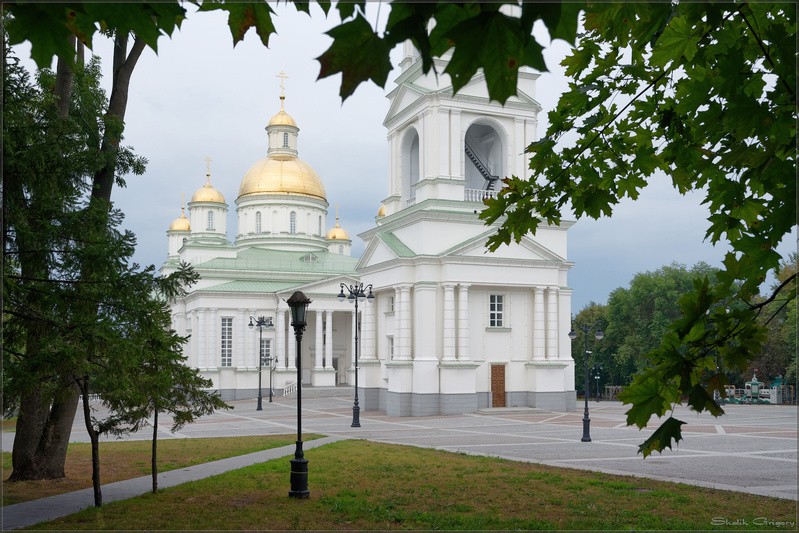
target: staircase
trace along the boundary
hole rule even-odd
[[[487,163],[486,164],[487,157],[478,150],[472,147],[476,146],[471,138],[467,137],[465,141],[465,152],[467,156],[472,162],[478,171],[486,181],[485,190],[489,191],[494,190],[494,185],[500,176],[492,174]]]

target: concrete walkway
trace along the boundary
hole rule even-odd
[[[490,409],[467,415],[419,417],[391,417],[375,412],[360,412],[361,428],[352,428],[352,392],[345,389],[330,398],[303,398],[303,432],[327,435],[324,439],[305,442],[305,450],[337,440],[352,438],[408,445],[564,467],[643,477],[707,487],[797,500],[797,410],[796,406],[738,405],[725,406],[726,414],[719,418],[679,408],[674,415],[685,422],[682,441],[672,450],[643,459],[637,448],[658,425],[652,420],[651,429],[640,430],[625,426],[626,407],[617,402],[590,402],[591,442],[582,442],[582,404],[573,412],[556,412],[527,408]],[[296,399],[276,397],[273,403],[264,402],[263,411],[255,411],[255,400],[234,401],[235,410],[216,413],[185,427],[176,435],[169,432],[171,420],[160,416],[162,438],[190,438],[251,435],[292,434],[296,429]],[[22,527],[69,514],[94,505],[91,489],[3,508],[3,530]],[[158,486],[164,488],[263,461],[293,455],[293,445],[160,474]],[[103,486],[104,503],[132,497],[150,491],[150,476]],[[72,441],[89,441],[81,421],[77,420],[72,433]],[[13,433],[3,433],[3,451],[11,450]],[[149,440],[151,429],[126,438]]]
[[[7,530],[21,528],[63,517],[94,506],[94,496],[92,488],[81,490],[7,506],[3,508],[2,529]],[[293,457],[296,445],[291,445],[229,458],[162,473],[158,475],[158,489],[167,488],[275,459]],[[143,476],[138,478],[111,483],[102,486],[103,504],[129,499],[152,491],[152,476]],[[303,442],[303,451],[340,440],[336,437],[327,437]]]

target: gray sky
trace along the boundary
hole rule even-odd
[[[287,72],[285,109],[299,125],[299,155],[318,172],[326,188],[329,207],[327,227],[334,225],[335,206],[340,206],[341,223],[353,240],[353,255],[360,256],[364,244],[356,235],[372,226],[381,201],[388,195],[388,146],[383,121],[389,105],[385,96],[393,87],[397,72],[391,74],[385,90],[370,83],[361,85],[343,105],[338,95],[340,76],[316,81],[320,66],[315,59],[325,51],[332,40],[323,33],[337,24],[335,9],[326,20],[317,5],[311,7],[312,18],[284,4],[275,7],[277,33],[265,49],[253,30],[234,48],[223,13],[190,13],[181,30],[159,40],[158,56],[147,48],[135,69],[131,83],[124,142],[149,161],[145,176],[127,176],[127,188],[116,188],[111,198],[127,217],[124,226],[138,235],[136,262],[160,266],[166,258],[166,229],[180,213],[182,193],[186,202],[205,181],[206,156],[212,159],[212,181],[229,203],[228,233],[233,239],[236,226],[235,203],[241,179],[253,163],[266,156],[267,138],[264,128],[270,117],[279,110],[279,71]],[[611,290],[627,285],[636,273],[655,269],[675,261],[689,266],[701,260],[719,266],[725,250],[703,242],[708,213],[699,194],[678,195],[665,178],[653,180],[637,201],[618,205],[612,219],[580,220],[569,232],[569,259],[575,263],[569,275],[575,314],[590,301],[605,303]],[[545,53],[550,71],[539,78],[535,96],[545,109],[539,116],[539,136],[547,129],[546,113],[553,108],[566,83],[558,64],[569,48],[557,40]],[[110,67],[110,46],[97,40],[95,50]],[[367,3],[370,19],[375,20],[380,4]],[[796,240],[795,231],[782,250],[791,250]],[[383,5],[378,24],[384,24],[389,9]],[[17,47],[20,58],[28,57],[28,46]]]

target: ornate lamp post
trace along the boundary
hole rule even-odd
[[[256,410],[261,411],[262,409],[262,392],[261,379],[262,367],[265,360],[263,352],[263,339],[262,334],[264,328],[269,328],[273,327],[271,317],[268,318],[261,316],[256,319],[250,315],[250,320],[248,326],[251,329],[257,326],[259,330],[259,347],[258,386],[257,405]],[[270,366],[270,381],[269,402],[272,403],[272,387],[271,356],[266,359]]]
[[[372,292],[372,285],[370,284],[364,287],[363,282],[348,286],[343,283],[340,283],[341,290],[338,296],[339,301],[343,301],[346,298],[348,302],[354,303],[355,309],[355,318],[356,322],[354,344],[355,342],[355,390],[353,410],[353,418],[351,427],[360,427],[359,414],[360,409],[359,405],[358,390],[358,365],[359,343],[359,333],[358,304],[365,299],[370,303],[374,300],[374,296]],[[345,296],[344,289],[347,289],[349,295]],[[364,289],[368,289],[368,295],[364,293]]]
[[[576,327],[583,332],[585,343],[584,351],[585,355],[584,368],[584,380],[585,402],[583,422],[583,435],[581,439],[582,442],[591,442],[590,431],[590,423],[588,403],[589,395],[589,363],[588,358],[591,353],[588,349],[588,333],[595,329],[595,336],[596,340],[601,340],[604,336],[602,330],[596,327],[600,324],[596,323],[591,326],[586,326],[577,324]],[[577,338],[577,334],[574,329],[575,325],[574,323],[568,335],[572,341]]]
[[[304,457],[302,446],[302,433],[301,429],[302,415],[302,391],[301,342],[306,323],[306,310],[311,301],[301,291],[297,291],[286,301],[291,310],[292,324],[295,332],[296,344],[297,390],[297,438],[294,459],[290,460],[291,466],[290,483],[291,489],[289,493],[290,497],[301,499],[309,498],[310,493],[308,487],[308,461]]]
[[[600,382],[602,367],[600,366],[594,366],[592,370],[593,377],[596,383],[596,388],[595,401],[600,402]]]

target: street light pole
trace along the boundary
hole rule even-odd
[[[604,336],[602,330],[597,328],[598,322],[593,325],[589,326],[581,325],[577,324],[576,327],[582,331],[584,335],[584,349],[585,359],[584,364],[584,394],[585,398],[584,405],[583,430],[582,442],[591,442],[590,431],[590,423],[588,402],[590,393],[589,384],[589,356],[591,353],[588,349],[588,333],[596,328],[595,338],[600,341]],[[577,334],[574,330],[575,323],[568,335],[572,341],[577,338]]]
[[[374,300],[374,296],[372,292],[372,284],[365,286],[360,282],[354,285],[350,285],[340,284],[341,290],[338,296],[339,301],[343,301],[345,298],[355,306],[355,328],[354,345],[355,381],[355,389],[353,409],[353,418],[351,427],[361,427],[359,419],[359,411],[360,413],[358,390],[358,367],[360,322],[358,316],[358,307],[359,301],[363,301],[364,297],[370,303]],[[345,297],[344,290],[346,288],[349,294]],[[364,292],[365,287],[369,291],[367,296]]]
[[[297,390],[297,438],[294,459],[290,460],[291,467],[290,472],[290,489],[289,496],[298,499],[307,499],[310,494],[308,487],[308,460],[304,458],[302,446],[302,387],[301,342],[306,323],[306,310],[311,301],[301,291],[297,291],[286,301],[291,310],[292,324],[295,332],[296,344]]]
[[[263,328],[272,326],[271,318],[268,319],[263,316],[258,317],[257,319],[250,315],[250,321],[248,325],[250,329],[257,326],[259,330],[259,343],[258,352],[259,356],[258,367],[258,385],[257,404],[256,411],[262,411],[262,368],[264,360],[263,353]],[[270,359],[270,397],[269,401],[272,402],[271,377],[271,357]]]

